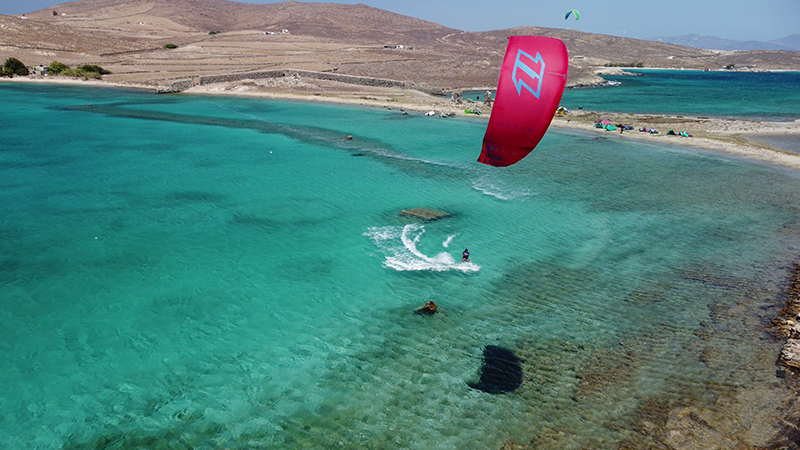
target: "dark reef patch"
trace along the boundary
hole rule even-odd
[[[521,359],[511,351],[505,348],[493,345],[489,345],[484,348],[484,363],[482,367],[480,379],[478,383],[467,383],[471,388],[481,390],[488,393],[500,393],[511,392],[517,389],[522,383],[522,376]]]
[[[225,200],[226,196],[219,194],[209,192],[195,191],[177,191],[169,193],[165,196],[168,201],[176,203],[183,203],[187,204],[198,203],[218,203]]]

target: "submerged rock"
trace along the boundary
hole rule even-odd
[[[484,352],[484,363],[482,367],[480,379],[478,383],[467,383],[471,388],[480,390],[490,393],[500,393],[511,392],[517,389],[522,383],[522,376],[521,359],[510,350],[498,346],[490,345],[485,347]]]
[[[432,315],[436,313],[438,309],[438,306],[432,301],[428,301],[422,308],[415,310],[415,314],[422,315]]]
[[[433,221],[445,218],[451,216],[452,214],[445,212],[431,209],[427,208],[414,208],[400,211],[399,214],[404,216],[416,218],[421,219],[427,221]]]

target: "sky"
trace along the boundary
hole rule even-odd
[[[608,1],[586,0],[379,0],[326,0],[330,3],[363,3],[370,6],[426,20],[459,30],[472,31],[498,30],[520,26],[534,26],[572,29],[587,32],[643,39],[697,34],[742,41],[747,40],[769,41],[800,33],[800,0],[614,0]],[[62,3],[64,0],[0,0],[0,14],[13,15],[34,11]],[[565,13],[572,9],[580,11],[580,20],[564,20]],[[277,3],[272,0],[241,0],[250,3]]]

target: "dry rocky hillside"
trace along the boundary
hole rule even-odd
[[[495,86],[508,35],[531,34],[557,37],[565,42],[572,57],[568,85],[590,84],[599,81],[594,72],[608,64],[641,63],[646,67],[718,69],[732,63],[737,67],[754,66],[754,70],[800,69],[800,52],[774,51],[723,52],[697,49],[668,44],[566,30],[530,27],[484,32],[466,32],[363,5],[288,2],[275,4],[254,4],[212,0],[81,0],[26,14],[26,20],[18,16],[0,16],[0,57],[16,57],[30,66],[57,60],[71,65],[96,64],[112,71],[105,79],[113,82],[165,85],[176,79],[240,72],[289,68],[392,79],[444,89]],[[171,51],[162,47],[169,43],[179,46]]]

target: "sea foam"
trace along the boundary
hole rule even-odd
[[[369,236],[377,246],[386,256],[383,266],[400,271],[435,271],[440,272],[447,271],[476,272],[480,270],[480,266],[471,262],[463,263],[454,259],[452,255],[446,252],[439,253],[434,256],[427,256],[418,249],[418,245],[425,232],[424,226],[419,224],[410,224],[403,226],[371,227],[364,235]],[[442,244],[445,249],[456,235],[451,235]]]
[[[499,199],[499,200],[510,201],[518,199],[525,199],[534,195],[535,195],[530,189],[511,188],[504,183],[486,176],[483,176],[473,182],[472,187],[486,195]]]

